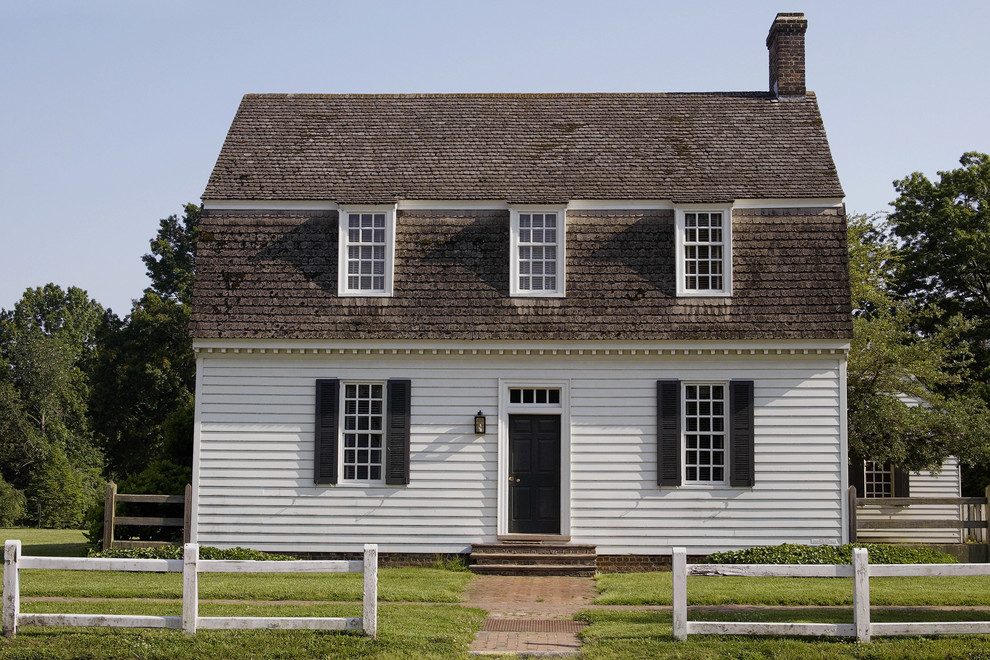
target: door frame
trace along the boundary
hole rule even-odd
[[[497,484],[497,538],[505,539],[569,540],[570,534],[571,438],[570,423],[570,381],[566,379],[514,379],[500,378],[498,390]],[[508,486],[509,468],[509,414],[559,415],[561,419],[560,432],[560,535],[509,534],[509,490]],[[560,404],[513,404],[508,401],[510,388],[548,388],[561,390]]]

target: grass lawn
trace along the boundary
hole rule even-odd
[[[784,637],[692,636],[685,642],[675,642],[673,638],[670,612],[584,611],[578,618],[591,624],[581,634],[583,642],[582,660],[622,659],[627,660],[677,658],[681,660],[744,659],[803,660],[811,658],[817,660],[850,659],[877,660],[897,659],[942,660],[949,658],[974,660],[990,658],[990,636],[924,637],[879,637],[867,644],[859,644],[851,639],[834,638],[824,639]],[[848,622],[846,613],[824,610],[809,610],[796,615],[793,611],[764,610],[739,614],[691,612],[693,619],[834,622]],[[986,618],[986,612],[927,612],[920,614],[908,611],[874,610],[873,619],[877,621],[914,620],[959,620],[976,616]]]
[[[688,605],[721,605],[726,604],[767,605],[852,605],[852,580],[844,578],[801,578],[711,577],[696,576],[688,578]],[[955,605],[990,606],[990,576],[973,577],[911,577],[871,578],[870,583],[870,601],[873,606],[895,605],[914,606]],[[600,594],[595,603],[611,605],[671,605],[671,572],[633,574],[601,574],[596,578]]]
[[[200,631],[191,638],[176,630],[83,628],[21,627],[13,640],[0,639],[0,658],[22,660],[60,658],[86,658],[99,659],[128,658],[186,660],[277,658],[288,660],[297,658],[440,659],[467,657],[467,647],[484,619],[484,611],[452,605],[384,605],[379,608],[378,636],[374,640],[355,633],[312,631]],[[202,616],[359,616],[360,605],[272,606],[200,604]],[[64,603],[30,602],[22,604],[25,612],[97,612],[125,614],[181,615],[180,603]]]
[[[38,556],[55,556],[76,557],[87,556],[87,543],[83,530],[63,530],[24,528],[0,528],[0,537],[5,543],[7,539],[20,540],[22,544],[22,554]]]

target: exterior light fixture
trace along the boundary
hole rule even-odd
[[[474,428],[476,434],[482,435],[486,433],[486,419],[483,413],[479,410],[477,414],[474,418]]]

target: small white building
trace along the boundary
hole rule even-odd
[[[347,553],[376,542],[383,553],[465,553],[475,544],[524,539],[595,545],[599,555],[668,555],[674,545],[693,554],[775,543],[838,543],[847,540],[846,356],[852,331],[843,197],[814,94],[804,88],[804,16],[781,13],[769,32],[771,91],[735,93],[362,95],[247,95],[237,112],[204,195],[192,324],[197,363],[193,538],[203,544],[313,553]]]

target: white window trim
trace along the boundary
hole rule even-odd
[[[551,298],[560,298],[566,295],[566,206],[512,206],[510,210],[510,296],[514,297]],[[557,274],[557,286],[555,290],[549,291],[541,291],[519,290],[519,265],[518,254],[519,232],[519,213],[557,213],[559,220],[558,224],[556,252]]]
[[[339,380],[337,454],[338,476],[337,485],[363,487],[385,485],[385,471],[388,465],[387,448],[388,400],[388,390],[387,381],[381,380],[341,380]],[[382,389],[382,424],[381,435],[382,441],[381,454],[382,458],[381,467],[381,477],[377,479],[346,479],[344,475],[344,456],[345,446],[344,437],[347,432],[345,427],[346,405],[346,389],[347,385],[380,385]]]
[[[675,262],[676,296],[681,297],[726,297],[732,295],[732,206],[725,206],[698,204],[688,204],[675,207]],[[685,214],[691,212],[719,212],[723,214],[723,288],[719,290],[706,290],[686,289],[685,284],[685,243],[686,229]]]
[[[394,274],[394,263],[396,236],[395,222],[396,214],[396,205],[339,206],[338,213],[338,297],[389,297],[393,296]],[[352,290],[347,285],[347,278],[348,216],[352,213],[384,213],[386,218],[385,282],[383,291]]]
[[[709,488],[730,488],[730,445],[731,441],[729,427],[730,421],[729,408],[729,381],[715,380],[705,380],[703,381],[682,381],[680,396],[680,424],[681,428],[680,451],[681,484],[686,487]],[[723,386],[723,392],[723,479],[706,481],[698,480],[688,480],[687,473],[687,408],[686,390],[688,386]]]

